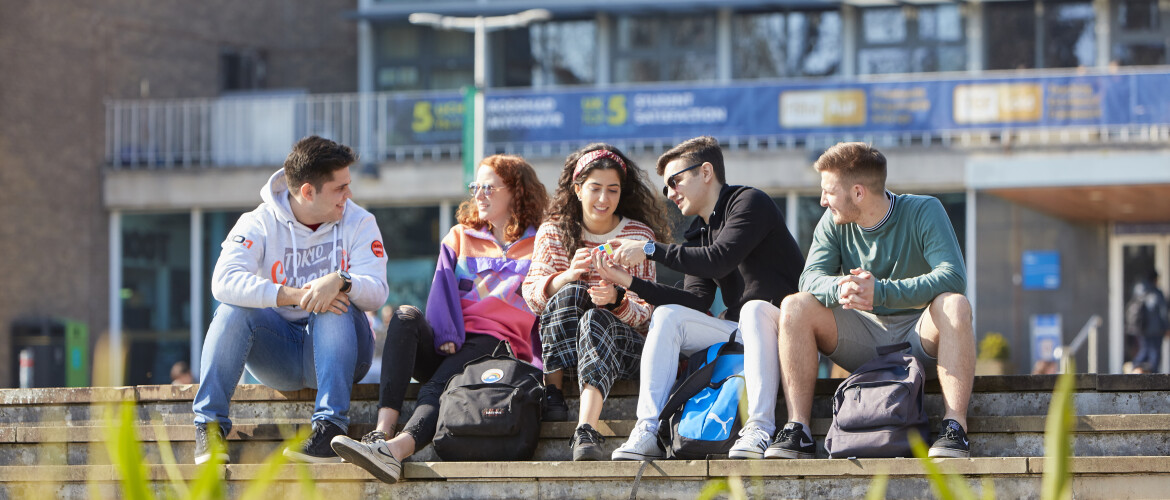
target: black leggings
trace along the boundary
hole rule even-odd
[[[387,336],[382,356],[379,408],[388,408],[401,411],[407,388],[412,377],[422,383],[417,396],[417,406],[403,430],[414,437],[416,453],[432,441],[436,430],[440,397],[450,379],[463,371],[465,363],[492,353],[501,340],[486,334],[467,333],[462,347],[453,355],[444,355],[437,352],[432,328],[424,318],[404,318],[400,310],[395,312],[387,328]]]

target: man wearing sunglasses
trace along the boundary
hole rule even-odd
[[[686,216],[698,216],[686,232],[684,244],[612,239],[614,265],[600,265],[603,278],[623,286],[655,306],[642,355],[637,423],[628,441],[612,453],[615,460],[643,460],[663,457],[656,438],[659,414],[667,400],[677,372],[679,354],[689,355],[729,338],[733,331],[745,347],[745,374],[748,398],[748,420],[728,455],[734,458],[762,458],[775,430],[774,414],[779,382],[777,339],[778,307],[784,297],[796,291],[804,262],[801,251],[786,226],[784,216],[768,195],[752,187],[726,185],[722,151],[713,137],[695,137],[676,146],[658,158],[657,171],[664,179],[663,193]],[[631,267],[650,259],[685,274],[682,289],[634,278],[618,266]],[[726,309],[716,318],[708,314],[719,290]]]

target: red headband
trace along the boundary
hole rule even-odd
[[[585,154],[577,161],[573,175],[574,180],[581,174],[590,163],[602,158],[609,158],[615,161],[621,168],[624,174],[627,168],[625,162],[617,155],[609,150],[599,149]]]

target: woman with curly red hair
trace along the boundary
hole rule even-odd
[[[384,482],[394,483],[401,477],[401,461],[429,444],[436,431],[440,396],[450,378],[461,372],[467,362],[492,353],[501,342],[508,343],[516,357],[526,362],[533,359],[532,332],[537,319],[519,293],[531,261],[536,231],[548,202],[547,192],[530,165],[519,156],[493,155],[481,161],[475,182],[468,186],[471,198],[459,206],[457,223],[443,239],[425,314],[409,304],[398,308],[389,324],[383,353],[377,426],[359,442],[345,436],[335,437],[330,445],[342,458],[363,468]],[[401,432],[392,437],[412,377],[422,382],[414,412]]]
[[[566,160],[547,220],[538,228],[532,264],[522,290],[531,310],[541,315],[540,331],[545,378],[544,420],[568,420],[568,409],[560,389],[565,373],[575,373],[581,394],[578,425],[571,442],[574,460],[601,460],[605,455],[600,446],[602,437],[596,429],[602,406],[615,379],[635,379],[652,307],[638,296],[602,279],[595,269],[605,255],[596,248],[615,238],[670,241],[669,227],[660,201],[647,185],[645,174],[617,148],[603,143],[593,143],[573,153]],[[651,282],[656,280],[654,263],[648,261],[630,270],[633,275]]]

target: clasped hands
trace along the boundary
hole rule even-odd
[[[859,268],[850,270],[850,275],[843,276],[837,281],[838,289],[838,303],[845,309],[863,310],[867,311],[872,310],[873,306],[875,279],[869,271]]]
[[[598,306],[603,306],[615,303],[618,294],[615,285],[628,287],[632,281],[632,276],[623,268],[612,261],[603,251],[593,247],[582,247],[575,252],[568,269],[555,277],[554,288],[559,289],[570,282],[581,280],[592,269],[597,271],[602,281],[598,285],[590,287],[588,291],[593,303]]]

